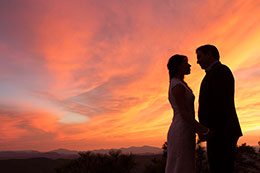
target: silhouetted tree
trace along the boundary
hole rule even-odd
[[[165,142],[162,147],[163,151],[163,157],[166,158],[167,158],[167,142]]]
[[[195,159],[196,173],[207,173],[209,172],[207,159],[206,156],[206,152],[204,147],[203,147],[199,144],[197,144],[195,154]]]
[[[116,151],[112,150],[107,154],[96,154],[88,152],[79,153],[80,157],[77,159],[65,164],[61,168],[56,169],[57,173],[118,173],[122,173],[139,172],[135,168],[136,164],[134,155],[130,154],[131,155],[122,154],[121,151]],[[260,152],[258,152],[252,147],[245,143],[237,147],[237,152],[235,162],[235,173],[259,173],[260,171],[259,165],[260,161]],[[150,164],[145,167],[144,173],[164,173],[165,171],[167,156],[167,141],[162,146],[163,152],[160,159],[155,157],[152,159]],[[205,148],[197,144],[196,151],[196,173],[209,173],[208,165]],[[258,143],[260,146],[260,141]]]
[[[259,153],[256,152],[254,148],[248,145],[245,144],[247,143],[243,143],[242,145],[237,147],[236,153],[235,166],[235,171],[239,173],[259,173],[260,171],[259,165],[260,161],[260,157]]]
[[[135,162],[134,155],[130,154],[122,154],[120,150],[116,151],[112,150],[107,154],[96,154],[89,152],[81,152],[79,153],[80,157],[76,160],[72,160],[69,164],[64,165],[61,167],[56,169],[56,173],[105,173],[103,172],[110,173],[130,173],[131,171],[135,166]]]
[[[151,161],[152,163],[146,166],[145,169],[144,173],[164,173],[165,171],[166,164],[167,154],[167,142],[165,142],[162,146],[163,152],[162,157],[158,159],[157,158],[153,158]]]
[[[260,141],[258,141],[259,148],[258,152],[260,152]]]

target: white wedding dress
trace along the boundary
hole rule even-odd
[[[191,125],[183,119],[180,114],[179,109],[174,100],[172,90],[176,85],[183,85],[185,88],[185,93],[184,97],[185,101],[185,105],[188,112],[193,118],[195,118],[194,107],[194,96],[191,89],[184,83],[180,80],[176,78],[172,78],[170,82],[169,91],[169,100],[174,111],[174,116],[170,127],[168,132],[167,141],[167,160],[165,173],[195,173],[195,132]]]

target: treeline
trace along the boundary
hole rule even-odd
[[[113,151],[112,149],[108,154],[97,154],[89,152],[81,152],[79,153],[80,157],[79,158],[68,163],[59,168],[57,168],[57,173],[106,173],[104,172],[111,173],[130,173],[134,168],[136,164],[135,160],[134,155],[130,154],[122,154],[120,150]]]
[[[140,168],[140,164],[145,164],[141,162],[146,157],[140,158],[140,156],[131,154],[124,154],[119,150],[112,150],[107,154],[99,154],[88,152],[83,152],[79,153],[80,157],[77,159],[67,162],[55,170],[58,173],[137,173],[141,172],[146,173],[165,173],[165,168],[167,156],[167,143],[165,142],[162,147],[163,151],[162,155],[155,157],[154,158],[150,156],[149,162],[144,165],[142,169]],[[237,151],[235,163],[235,173],[260,173],[260,147],[257,152],[257,150],[251,146],[250,146],[245,143],[237,147]],[[207,160],[205,148],[204,148],[197,144],[196,151],[196,173],[209,173],[208,165]],[[258,142],[259,147],[260,146],[260,142]]]

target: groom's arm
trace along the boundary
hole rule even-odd
[[[225,66],[221,66],[221,68],[217,69],[214,74],[214,77],[211,84],[212,89],[211,92],[212,103],[211,104],[211,108],[214,112],[212,116],[212,121],[214,124],[214,126],[217,131],[224,131],[228,128],[228,124],[232,121],[230,118],[230,110],[234,101],[234,79],[232,73],[229,69],[229,68]]]

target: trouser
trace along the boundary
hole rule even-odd
[[[207,152],[209,165],[210,171],[212,173],[233,173],[234,171],[234,164],[236,148],[238,137],[229,137],[213,136],[207,143]]]

